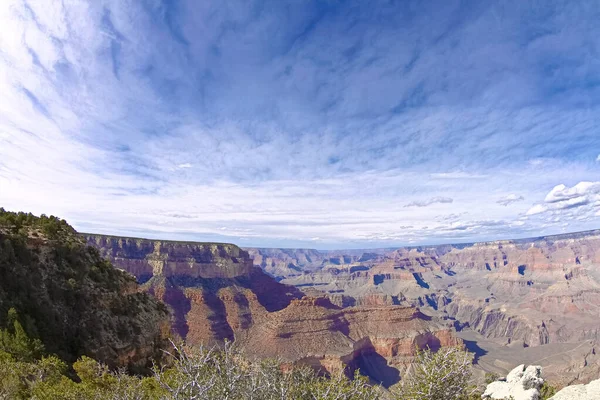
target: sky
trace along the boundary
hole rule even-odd
[[[3,0],[0,4],[0,207],[64,217],[79,231],[152,238],[231,242],[248,247],[303,247],[323,249],[388,247],[529,237],[600,228],[600,23],[600,1],[344,1],[338,0],[208,1],[147,1]]]

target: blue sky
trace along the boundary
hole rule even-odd
[[[419,1],[98,1],[82,2],[6,0],[0,4],[0,205],[8,209],[64,216],[80,231],[190,240],[220,240],[250,246],[333,248],[374,247],[514,238],[600,228],[600,8],[598,1],[505,1],[501,2]]]

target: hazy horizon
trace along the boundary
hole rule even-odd
[[[525,238],[600,229],[600,2],[515,2],[436,1],[432,2],[286,1],[154,1],[42,2],[10,0],[0,3],[0,206],[9,210],[58,215],[71,223],[78,231],[165,239],[228,242],[244,247],[280,247],[326,249],[363,249]]]

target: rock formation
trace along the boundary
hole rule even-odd
[[[269,349],[298,340],[308,355],[316,344],[309,341],[301,342],[303,327],[317,325],[311,315],[322,315],[318,322],[332,328],[321,329],[332,342],[332,351],[326,354],[316,347],[306,362],[335,367],[343,359],[350,368],[359,353],[365,355],[367,347],[361,347],[365,336],[373,343],[381,338],[372,331],[361,338],[337,326],[354,326],[345,313],[349,310],[370,310],[370,319],[392,310],[419,308],[432,318],[427,331],[436,332],[453,326],[465,340],[465,345],[475,352],[477,365],[488,372],[504,373],[519,360],[543,365],[552,383],[559,386],[592,380],[600,370],[600,358],[596,354],[600,331],[597,323],[600,305],[600,231],[522,240],[394,249],[331,251],[324,252],[302,249],[248,249],[247,253],[233,245],[174,242],[87,235],[87,240],[118,266],[134,274],[146,289],[168,304],[173,312],[172,329],[190,342],[212,343],[235,338],[244,342],[260,356],[269,354]],[[385,363],[397,363],[401,372],[403,363],[385,355]],[[294,357],[281,348],[281,353],[291,360],[301,360],[300,355]],[[313,299],[324,296],[329,300],[328,305]],[[345,346],[353,342],[351,351],[337,351]],[[290,321],[297,321],[297,331],[288,327]],[[259,341],[272,337],[264,349]],[[334,318],[331,323],[329,315],[344,315]]]
[[[542,367],[538,366],[531,366],[519,365],[511,371],[504,380],[493,382],[488,385],[482,397],[484,400],[488,399],[503,400],[507,399],[520,400],[538,400],[540,395],[539,390],[542,386],[544,382],[541,376]]]
[[[176,242],[94,235],[87,235],[86,239],[89,244],[99,249],[101,254],[119,267],[133,274],[146,290],[168,305],[171,311],[173,332],[191,343],[217,344],[226,339],[233,340],[237,333],[249,327],[266,313],[283,309],[293,299],[303,297],[296,288],[278,283],[253,264],[247,253],[233,244]]]
[[[293,300],[289,306],[280,311],[272,313],[260,324],[255,324],[242,339],[242,343],[252,355],[262,358],[280,358],[285,362],[306,364],[328,372],[345,371],[350,377],[358,367],[365,374],[387,386],[397,382],[400,373],[404,372],[413,360],[417,349],[429,348],[435,351],[443,346],[462,346],[462,341],[453,335],[452,330],[442,324],[436,323],[413,307],[391,306],[366,306],[342,308],[334,305],[326,298],[305,298],[298,300]]]
[[[600,379],[598,379],[593,381],[586,385],[575,385],[566,387],[559,391],[552,397],[548,400],[593,400],[600,399]]]

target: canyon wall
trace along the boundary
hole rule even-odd
[[[294,299],[302,297],[301,292],[294,287],[280,284],[254,265],[247,252],[232,244],[179,242],[95,235],[84,235],[88,243],[98,249],[102,255],[118,267],[134,275],[145,289],[167,304],[171,310],[173,332],[190,343],[219,343],[226,339],[232,341],[239,330],[248,328],[261,315],[284,308]]]

